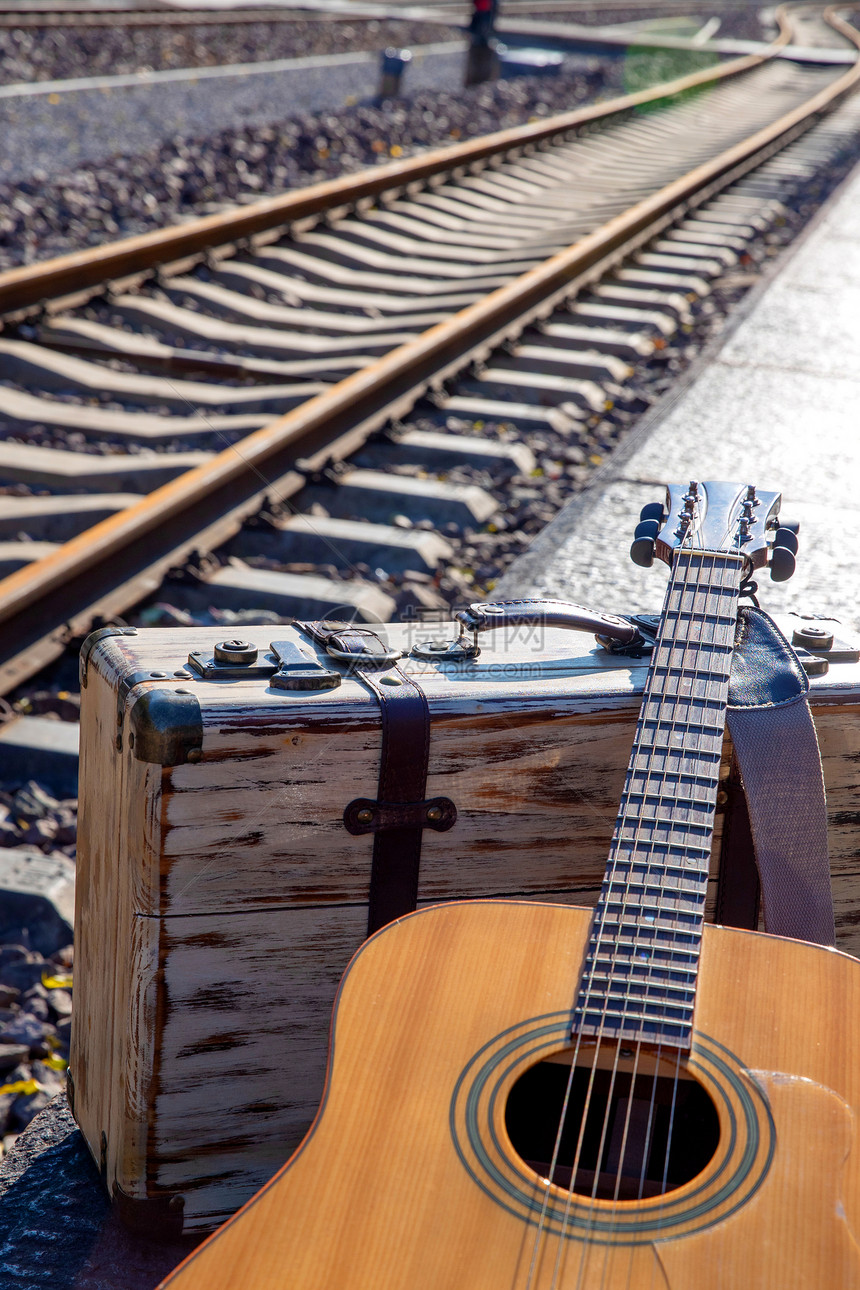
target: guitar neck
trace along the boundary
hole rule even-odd
[[[742,555],[685,548],[677,553],[653,653],[604,881],[595,915],[574,1015],[573,1033],[661,1043],[686,1050],[690,1045],[694,1002],[739,590],[743,574]]]

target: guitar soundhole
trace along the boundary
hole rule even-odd
[[[634,1065],[633,1055],[623,1048],[616,1065],[614,1049],[604,1043],[592,1083],[592,1057],[581,1052],[576,1067],[552,1182],[579,1195],[602,1199],[628,1201],[647,1198],[675,1189],[699,1174],[715,1154],[720,1135],[717,1111],[703,1086],[674,1061],[657,1063],[647,1055]],[[571,1054],[560,1053],[529,1068],[513,1085],[505,1107],[505,1123],[512,1144],[523,1161],[541,1177],[549,1178],[571,1067]],[[579,1153],[575,1180],[571,1178],[578,1147]]]

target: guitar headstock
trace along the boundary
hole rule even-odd
[[[675,552],[683,548],[722,552],[738,552],[744,555],[751,571],[769,564],[773,581],[784,581],[794,573],[797,546],[796,525],[780,527],[778,516],[782,494],[757,489],[754,485],[720,482],[691,481],[689,485],[669,485],[665,504],[653,503],[643,508],[631,548],[631,557],[635,563],[648,567],[656,556],[671,566]]]

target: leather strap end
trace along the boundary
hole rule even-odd
[[[456,805],[447,797],[437,797],[420,802],[406,803],[381,802],[373,799],[361,798],[355,799],[346,806],[343,815],[344,826],[349,833],[356,836],[394,828],[429,828],[439,832],[445,832],[453,826],[457,818]]]

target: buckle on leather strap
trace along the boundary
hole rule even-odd
[[[331,657],[354,664],[361,663],[362,665],[373,664],[381,665],[395,662],[403,657],[403,651],[394,649],[384,650],[380,653],[366,649],[359,651],[343,650],[326,641],[325,647],[326,653]]]

